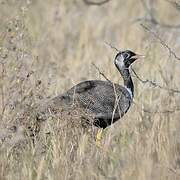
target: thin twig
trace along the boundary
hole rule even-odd
[[[111,48],[117,51],[118,52],[120,52],[120,50],[119,50],[114,46],[111,44],[107,42],[104,43],[109,46]]]
[[[179,11],[180,11],[180,3],[173,1],[167,0],[165,0],[169,3],[175,8]]]
[[[1,85],[0,90],[1,88],[1,94],[2,108],[2,113],[1,111],[2,118],[5,110],[5,103],[4,90],[4,85],[3,87],[4,81],[3,83],[4,77],[4,71],[5,73],[4,65],[5,64],[1,63],[1,70],[2,68],[1,75]]]
[[[176,29],[180,28],[180,24],[176,25],[172,25],[163,23],[157,20],[157,19],[154,14],[155,14],[154,11],[154,7],[152,7],[153,2],[154,3],[153,1],[149,3],[149,6],[151,7],[148,7],[145,1],[146,0],[141,0],[141,2],[144,8],[147,13],[148,17],[147,16],[145,17],[135,19],[133,22],[142,21],[149,22],[155,25],[158,25],[163,28],[167,28],[174,29],[172,28]],[[172,3],[173,3],[175,8],[178,10],[179,10],[178,7],[179,9],[179,4],[174,2],[175,3],[171,2]],[[165,0],[167,1],[169,0]]]
[[[131,66],[131,69],[134,75],[140,82],[144,84],[148,84],[154,87],[155,87],[165,90],[169,91],[173,93],[180,93],[180,90],[176,89],[168,88],[161,85],[154,81],[146,79],[147,80],[143,80],[135,71]]]
[[[112,0],[104,0],[100,2],[96,2],[88,0],[83,0],[85,4],[90,5],[98,6],[102,5],[111,1]]]
[[[165,24],[161,22],[159,22],[155,19],[151,17],[137,17],[139,18],[135,18],[132,22],[131,20],[132,23],[140,22],[143,23],[141,22],[146,22],[151,23],[155,25],[160,25],[158,26],[162,28],[173,29],[179,29],[180,27],[180,25],[173,25]]]
[[[105,75],[93,62],[92,64],[96,69],[99,73],[101,75],[108,81],[112,83]]]
[[[145,0],[141,0],[141,4],[142,4],[144,8],[146,13],[148,14],[142,17],[137,18],[131,22],[134,22],[132,23],[137,22],[149,22],[154,25],[157,26],[161,27],[162,28],[174,29],[178,29],[180,28],[180,24],[174,25],[168,24],[161,22],[158,20],[157,19],[155,16],[155,12],[154,12],[155,10],[153,6],[153,3],[156,1],[149,1],[149,8]],[[175,2],[171,2],[177,10],[179,10],[178,7],[179,9],[179,4],[178,4]],[[169,3],[169,0],[165,0],[168,1]]]
[[[150,33],[157,39],[158,39],[158,40],[161,44],[163,46],[167,49],[168,49],[170,55],[172,55],[176,58],[175,59],[180,61],[180,57],[176,55],[176,53],[162,40],[158,34],[157,34],[149,28],[143,24],[140,25],[146,30],[146,31]]]
[[[143,108],[142,109],[144,112],[152,114],[161,114],[174,113],[178,111],[180,111],[180,108],[174,107],[176,108],[171,109],[161,110],[156,110],[154,111]]]

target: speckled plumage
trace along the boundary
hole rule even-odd
[[[108,81],[92,80],[90,81],[85,81],[78,84],[63,94],[52,99],[54,105],[55,104],[58,106],[63,104],[65,105],[69,105],[69,106],[76,103],[78,105],[94,115],[94,125],[104,128],[116,121],[126,113],[130,106],[132,100],[130,95],[128,91],[123,87],[117,84],[114,84]]]

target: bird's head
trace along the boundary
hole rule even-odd
[[[129,67],[135,60],[145,57],[142,55],[140,55],[133,52],[129,50],[124,50],[126,51],[122,51],[117,54],[114,60],[115,65],[119,68],[117,69],[122,69],[129,68]]]

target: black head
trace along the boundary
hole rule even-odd
[[[122,51],[117,54],[115,58],[114,62],[117,67],[121,69],[124,68],[129,68],[130,65],[142,55],[137,55],[137,54],[129,50],[125,50],[127,51]]]

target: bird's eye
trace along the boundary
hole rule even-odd
[[[127,59],[131,56],[127,53],[124,53],[123,57],[124,55],[124,59]]]

